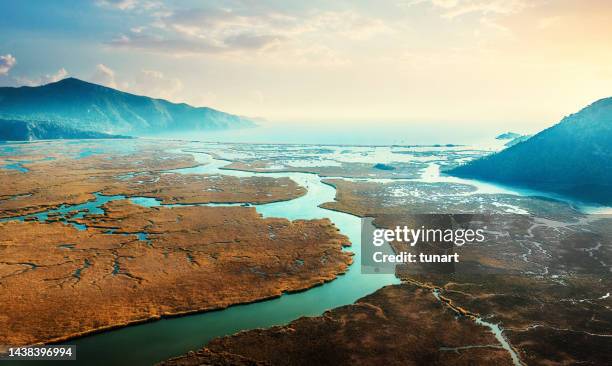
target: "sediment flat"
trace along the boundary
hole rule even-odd
[[[167,151],[178,147],[178,143],[134,140],[119,144],[100,141],[66,143],[42,142],[20,145],[0,159],[5,163],[19,161],[21,170],[0,169],[0,218],[43,213],[48,216],[43,220],[33,216],[0,222],[0,345],[23,345],[60,341],[95,332],[164,317],[211,310],[280,296],[284,292],[300,291],[332,280],[347,269],[352,260],[351,254],[342,250],[349,242],[329,220],[290,220],[275,218],[262,218],[253,207],[143,207],[117,196],[96,210],[97,214],[74,210],[61,214],[47,210],[93,201],[99,194],[149,197],[171,204],[223,202],[242,203],[265,203],[293,199],[305,194],[307,190],[288,178],[257,177],[239,178],[222,175],[178,174],[166,171],[199,165],[192,155]]]
[[[359,163],[353,163],[343,162],[336,166],[321,166],[303,167],[287,165],[278,166],[277,162],[273,160],[256,160],[246,162],[238,161],[234,161],[225,166],[224,169],[230,169],[254,172],[298,172],[316,174],[322,177],[370,178],[383,178],[394,179],[417,178],[419,169],[424,168],[424,164],[416,162],[410,163],[397,163],[392,170],[386,170],[376,169],[375,164]]]
[[[79,221],[89,226],[84,231],[62,223],[19,222],[15,221],[0,224],[0,344],[15,346],[59,341],[97,331],[168,316],[211,310],[280,296],[284,292],[299,291],[331,280],[348,269],[352,256],[341,248],[350,243],[328,219],[287,221],[287,219],[263,218],[251,207],[204,207],[146,208],[123,200],[106,203],[104,215],[89,215]]]
[[[27,171],[0,169],[0,218],[26,215],[57,208],[63,205],[75,205],[94,200],[94,192],[109,195],[122,194],[128,196],[145,196],[158,199],[164,203],[173,204],[214,203],[266,203],[294,199],[305,194],[307,190],[288,178],[255,177],[241,178],[223,175],[179,174],[162,172],[175,169],[192,167],[199,165],[191,154],[170,153],[163,150],[175,145],[165,143],[160,146],[150,146],[147,142],[130,141],[136,151],[121,155],[102,153],[76,159],[71,149],[65,151],[54,144],[36,144],[40,149],[49,148],[49,153],[46,157],[36,150],[27,155],[16,155],[4,157],[4,161],[28,161],[22,165]],[[100,146],[94,144],[87,144],[91,150]]]
[[[385,287],[359,300],[354,304],[341,307],[325,312],[322,316],[300,318],[284,326],[245,331],[232,336],[215,339],[203,349],[160,363],[167,366],[184,366],[218,364],[259,365],[422,365],[469,365],[486,363],[500,365],[513,365],[508,353],[500,347],[487,328],[476,324],[468,318],[458,317],[455,312],[439,302],[428,291],[411,284],[403,284]]]
[[[524,363],[537,365],[560,364],[583,364],[596,365],[612,363],[612,356],[602,350],[612,348],[612,299],[609,294],[612,283],[610,268],[612,261],[612,228],[609,217],[584,215],[563,202],[543,198],[478,193],[470,185],[451,183],[400,182],[385,183],[357,182],[335,179],[327,181],[338,189],[335,202],[324,203],[323,207],[362,216],[373,217],[375,226],[383,228],[394,228],[399,225],[412,224],[419,228],[423,222],[416,224],[414,214],[425,213],[478,213],[486,222],[487,240],[477,245],[465,246],[459,248],[461,264],[455,265],[452,273],[437,273],[433,269],[407,265],[397,267],[396,273],[402,280],[433,292],[460,311],[500,325],[504,330],[504,335]],[[395,252],[410,251],[410,246],[405,243],[390,242]],[[517,210],[523,214],[508,214],[505,209]],[[451,196],[448,192],[460,193]]]
[[[118,177],[125,174],[183,168],[197,165],[191,154],[172,154],[157,150],[144,149],[127,155],[113,156],[106,154],[99,154],[77,159],[67,155],[54,153],[55,159],[22,164],[29,170],[23,172],[12,170],[0,169],[0,184],[3,188],[0,192],[0,218],[24,215],[56,208],[62,205],[70,205],[81,204],[94,199],[94,194],[122,181]]]
[[[305,194],[307,190],[288,178],[254,177],[247,177],[241,178],[232,176],[220,175],[187,174],[167,173],[163,174],[157,173],[147,173],[119,181],[103,190],[102,194],[109,195],[142,196],[154,197],[158,199],[164,204],[184,204],[241,202],[258,204],[289,200],[297,198]]]

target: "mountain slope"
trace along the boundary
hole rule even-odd
[[[114,135],[93,131],[87,131],[65,126],[61,123],[53,122],[28,121],[14,120],[8,120],[0,119],[0,140],[21,141],[28,141],[46,139],[84,139],[129,138],[128,136]]]
[[[253,122],[245,118],[204,107],[198,108],[185,104],[172,103],[162,99],[156,99],[132,94],[73,78],[68,78],[57,82],[37,87],[0,87],[0,116],[6,119],[32,121],[49,121],[60,123],[66,127],[114,134],[119,133],[142,135],[156,134],[172,131],[215,130],[220,129],[249,127],[254,126]]]
[[[541,132],[526,140],[495,154],[471,162],[446,172],[451,175],[495,181],[561,193],[585,200],[606,204],[612,204],[612,97],[599,100],[576,113],[566,117],[557,124]]]

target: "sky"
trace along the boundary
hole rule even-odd
[[[262,0],[204,1],[108,0],[74,1],[0,1],[0,86],[40,85],[71,76],[127,91],[264,119],[272,123],[334,124],[346,128],[359,124],[391,123],[406,126],[412,123],[471,128],[475,126],[531,132],[550,125],[598,99],[612,95],[612,0],[475,0],[281,1]]]

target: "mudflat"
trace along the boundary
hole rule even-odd
[[[169,316],[222,308],[235,304],[256,301],[279,296],[284,292],[302,290],[331,280],[346,270],[351,261],[350,255],[341,249],[349,241],[327,220],[297,221],[260,217],[253,207],[208,207],[144,208],[125,201],[115,201],[106,206],[107,213],[101,217],[87,217],[80,221],[89,223],[91,228],[81,231],[61,223],[17,222],[0,223],[0,307],[0,344],[21,345],[62,340],[96,331]],[[146,238],[138,238],[140,232],[147,232]],[[114,234],[107,234],[110,228],[117,230]]]
[[[404,284],[385,287],[359,300],[354,304],[333,309],[318,317],[307,317],[298,319],[287,325],[260,330],[252,330],[213,340],[203,349],[166,361],[161,365],[184,366],[215,364],[309,365],[373,365],[377,364],[400,365],[471,365],[485,361],[498,365],[511,365],[512,361],[507,352],[497,345],[494,337],[487,328],[476,324],[469,319],[457,316],[455,312],[437,301],[428,291],[411,284]]]
[[[134,150],[119,154],[103,149],[102,142],[86,142],[75,148],[72,144],[40,143],[25,146],[3,160],[22,163],[22,170],[0,169],[0,184],[5,184],[0,198],[0,269],[0,345],[16,346],[60,341],[95,332],[160,318],[210,310],[277,297],[285,292],[300,291],[329,281],[346,271],[352,260],[351,254],[342,250],[350,242],[328,219],[291,221],[283,218],[262,218],[253,207],[166,206],[152,207],[141,206],[124,197],[147,196],[165,203],[250,202],[264,203],[299,197],[307,191],[288,178],[238,178],[221,175],[177,174],[164,171],[197,165],[192,155],[166,152],[175,144],[131,141]],[[71,206],[91,202],[92,208],[71,208]],[[85,149],[101,151],[94,155],[78,153]],[[100,197],[107,199],[106,203],[92,204]],[[124,196],[105,196],[104,193],[120,193]]]

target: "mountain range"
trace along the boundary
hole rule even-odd
[[[256,124],[250,119],[205,107],[194,107],[184,103],[173,103],[165,100],[136,95],[73,78],[67,78],[60,81],[36,87],[0,87],[0,124],[21,121],[30,125],[43,126],[42,130],[47,130],[45,124],[52,123],[56,129],[71,131],[87,131],[87,133],[114,134],[124,134],[136,136],[157,135],[169,132],[181,132],[204,131],[238,128],[252,127]],[[1,134],[0,139],[5,139]]]
[[[559,123],[527,139],[501,151],[447,171],[450,175],[494,181],[514,185],[555,192],[584,200],[608,205],[612,204],[612,98],[605,98],[595,102],[576,113],[563,118]]]

